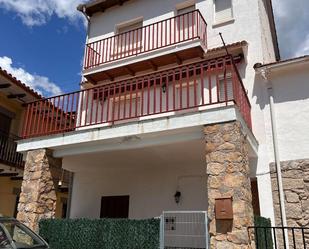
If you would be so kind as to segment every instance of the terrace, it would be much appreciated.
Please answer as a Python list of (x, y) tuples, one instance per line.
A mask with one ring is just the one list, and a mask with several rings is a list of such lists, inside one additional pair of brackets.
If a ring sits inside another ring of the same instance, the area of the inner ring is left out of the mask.
[(248, 127), (251, 128), (251, 117), (250, 113), (251, 107), (243, 84), (237, 69), (230, 56), (219, 58), (176, 67), (169, 69), (125, 80), (48, 98), (26, 104), (26, 112), (22, 134), (23, 138), (35, 137), (84, 129), (112, 126), (116, 124), (170, 116), (176, 116), (183, 113), (194, 112), (233, 105), (237, 107)]

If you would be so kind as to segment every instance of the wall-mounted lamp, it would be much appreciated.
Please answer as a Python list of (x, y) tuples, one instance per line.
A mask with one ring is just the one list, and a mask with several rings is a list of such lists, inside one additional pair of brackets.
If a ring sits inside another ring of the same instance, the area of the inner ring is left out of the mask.
[(64, 169), (62, 169), (61, 177), (58, 182), (58, 187), (62, 187), (63, 181)]
[(174, 193), (175, 202), (178, 204), (180, 201), (181, 196), (181, 192), (180, 191), (176, 191), (175, 195)]
[(162, 86), (162, 92), (165, 93), (166, 91), (166, 83), (163, 83)]

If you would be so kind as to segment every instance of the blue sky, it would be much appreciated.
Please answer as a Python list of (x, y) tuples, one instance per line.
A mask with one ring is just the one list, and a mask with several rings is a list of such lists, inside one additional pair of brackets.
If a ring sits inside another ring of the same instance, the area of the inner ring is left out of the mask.
[[(76, 7), (82, 0), (0, 0), (0, 29), (2, 34), (4, 34), (0, 40), (0, 66), (14, 74), (19, 79), (46, 96), (54, 95), (79, 89), (80, 75), (85, 39), (85, 28), (83, 16), (76, 11)], [(309, 0), (299, 0), (297, 5), (293, 4), (294, 1), (288, 0), (273, 0), (281, 53), (283, 58), (291, 57), (309, 53), (309, 25), (307, 25), (309, 4)]]
[[(65, 18), (60, 18), (54, 15), (50, 18), (46, 24), (33, 26), (27, 26), (22, 21), (14, 12), (0, 9), (0, 29), (2, 34), (5, 34), (5, 39), (0, 39), (0, 57), (6, 56), (12, 59), (14, 68), (22, 68), (33, 75), (44, 76), (48, 78), (50, 82), (59, 85), (62, 92), (66, 92), (78, 89), (80, 80), (81, 63), (82, 59), (85, 40), (85, 29), (82, 20), (71, 23)], [(58, 91), (44, 91), (44, 89), (37, 89), (45, 94), (58, 94)]]

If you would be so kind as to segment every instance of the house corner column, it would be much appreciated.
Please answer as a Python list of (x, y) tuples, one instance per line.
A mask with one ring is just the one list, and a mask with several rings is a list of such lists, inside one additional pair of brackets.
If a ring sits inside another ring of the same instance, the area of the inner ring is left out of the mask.
[[(204, 127), (205, 138), (206, 142), (206, 156), (208, 183), (208, 206), (209, 228), (211, 249), (226, 248), (255, 248), (252, 234), (248, 232), (248, 227), (253, 226), (254, 220), (250, 180), (249, 173), (250, 173), (248, 155), (248, 151), (245, 137), (242, 131), (241, 123), (237, 121), (210, 125)], [(215, 200), (219, 198), (228, 198), (232, 197), (233, 220), (222, 220), (216, 219), (215, 212)]]
[(39, 150), (28, 151), (24, 171), (24, 175), (21, 190), (20, 198), (19, 202), (17, 219), (35, 231), (38, 231), (38, 224), (40, 219), (45, 218), (52, 218), (55, 216), (56, 204), (56, 188), (57, 184), (55, 176), (62, 166), (62, 159), (53, 158), (51, 150), (45, 149), (37, 149)]

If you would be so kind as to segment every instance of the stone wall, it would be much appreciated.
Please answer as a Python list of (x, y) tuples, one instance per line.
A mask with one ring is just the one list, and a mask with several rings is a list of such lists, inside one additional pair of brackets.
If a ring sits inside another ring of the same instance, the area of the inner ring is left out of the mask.
[[(305, 159), (301, 160), (297, 160), (285, 161), (281, 162), (281, 166), (283, 186), (285, 199), (286, 217), (288, 226), (298, 227), (302, 226), (305, 227), (309, 227), (309, 159)], [(281, 221), (279, 201), (278, 187), (276, 171), (275, 162), (270, 164), (273, 198), (275, 211), (275, 215), (276, 225), (279, 226), (281, 225)], [(309, 245), (309, 230), (305, 235)]]
[(62, 159), (56, 159), (52, 157), (52, 151), (45, 149), (38, 149), (40, 150), (29, 151), (27, 155), (19, 203), (17, 219), (28, 226), (36, 232), (38, 229), (38, 223), (41, 218), (52, 218), (55, 216), (56, 204), (56, 188), (57, 184), (55, 176), (61, 167), (62, 163)]
[[(208, 201), (209, 205), (208, 210), (209, 224), (209, 230), (211, 238), (211, 248), (221, 249), (238, 248), (254, 248), (254, 244), (251, 235), (248, 234), (248, 226), (253, 226), (254, 221), (250, 180), (249, 173), (250, 173), (248, 157), (248, 152), (246, 140), (239, 121), (205, 126), (204, 130), (206, 143), (206, 155), (208, 182)], [(223, 197), (233, 197), (233, 220), (216, 220), (215, 215), (215, 199)]]

